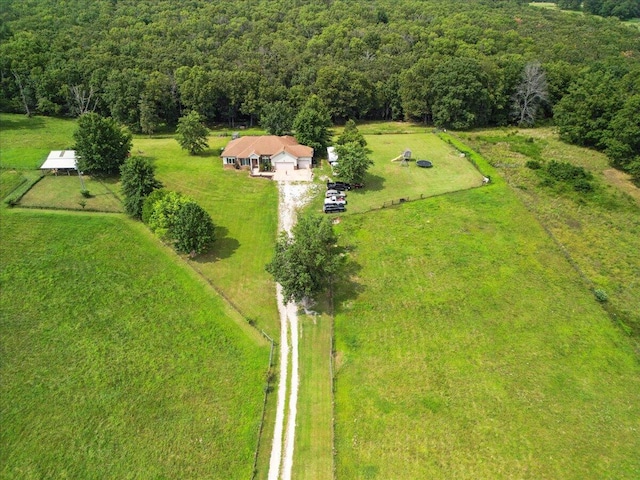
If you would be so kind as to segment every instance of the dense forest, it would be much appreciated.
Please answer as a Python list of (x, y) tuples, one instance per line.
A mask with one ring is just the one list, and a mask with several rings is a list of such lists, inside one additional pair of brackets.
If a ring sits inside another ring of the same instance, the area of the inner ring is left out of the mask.
[[(349, 119), (419, 120), (441, 127), (463, 129), (490, 125), (529, 124), (554, 118), (564, 139), (608, 151), (616, 166), (640, 176), (640, 36), (638, 29), (613, 18), (538, 8), (521, 1), (461, 0), (244, 0), (2, 0), (0, 7), (0, 110), (5, 111), (73, 116), (92, 111), (110, 116), (137, 132), (153, 132), (162, 125), (175, 126), (182, 113), (196, 109), (209, 123), (254, 124), (273, 103), (283, 102), (295, 113), (312, 93), (324, 102), (335, 122), (341, 123)], [(599, 4), (635, 6), (636, 0), (609, 0)]]

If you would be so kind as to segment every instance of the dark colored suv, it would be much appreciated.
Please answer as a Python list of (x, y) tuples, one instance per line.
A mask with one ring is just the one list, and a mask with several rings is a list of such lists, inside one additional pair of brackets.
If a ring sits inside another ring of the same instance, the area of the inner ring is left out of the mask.
[(341, 191), (350, 190), (351, 190), (351, 184), (343, 182), (327, 182), (327, 189), (332, 189)]
[(323, 208), (324, 213), (335, 213), (344, 212), (346, 211), (346, 207), (341, 204), (331, 203), (329, 204), (325, 204)]

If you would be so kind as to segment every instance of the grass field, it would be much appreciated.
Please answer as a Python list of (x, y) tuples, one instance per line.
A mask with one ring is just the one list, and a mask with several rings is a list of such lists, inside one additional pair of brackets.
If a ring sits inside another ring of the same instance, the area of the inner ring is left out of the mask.
[[(365, 188), (349, 192), (347, 209), (349, 213), (360, 213), (380, 208), (393, 202), (398, 203), (401, 198), (411, 200), (476, 187), (482, 185), (483, 176), (464, 158), (452, 147), (430, 132), (406, 125), (405, 130), (415, 132), (410, 134), (383, 134), (365, 135), (374, 165), (370, 167), (365, 178)], [(408, 166), (403, 166), (401, 162), (390, 162), (407, 149), (411, 149), (413, 161), (408, 162)], [(414, 161), (418, 159), (427, 159), (433, 162), (434, 168), (419, 168)], [(318, 177), (331, 176), (330, 168), (325, 166), (323, 171)], [(384, 130), (379, 124), (371, 126), (364, 125), (363, 131), (375, 127)], [(394, 123), (387, 128), (393, 131)], [(322, 202), (318, 202), (316, 206), (320, 208)]]
[(357, 275), (336, 290), (342, 292), (336, 315), (337, 362), (336, 441), (338, 478), (368, 479), (469, 478), (637, 478), (640, 467), (637, 453), (640, 449), (640, 370), (630, 340), (614, 325), (557, 246), (503, 182), (497, 182), (489, 187), (451, 194), (359, 216), (345, 216), (340, 225), (342, 237), (354, 247), (353, 259)]
[(157, 167), (157, 176), (168, 189), (175, 190), (191, 196), (210, 213), (216, 227), (217, 240), (211, 252), (194, 260), (191, 265), (204, 275), (250, 318), (274, 338), (279, 330), (274, 284), (264, 267), (272, 258), (277, 230), (277, 186), (269, 180), (250, 178), (246, 171), (224, 170), (219, 155), (220, 150), (231, 138), (227, 136), (221, 137), (211, 135), (210, 140), (210, 154), (203, 156), (190, 156), (180, 149), (178, 143), (172, 137), (162, 138), (135, 138), (133, 153), (142, 154), (153, 159)]
[[(633, 333), (640, 349), (640, 190), (613, 173), (603, 154), (562, 143), (550, 129), (536, 129), (518, 132), (490, 130), (461, 135), (469, 142), (477, 146), (489, 161), (496, 165), (520, 199), (564, 246), (581, 270), (593, 283), (594, 288), (603, 289), (609, 296), (608, 306), (624, 329)], [(597, 188), (592, 194), (579, 195), (574, 192), (539, 187), (540, 179), (533, 171), (524, 167), (525, 161), (535, 158), (536, 154), (540, 158), (560, 160), (584, 167), (595, 175)], [(532, 138), (534, 142), (521, 142), (527, 138)]]
[(84, 197), (81, 193), (82, 186), (78, 175), (47, 175), (24, 195), (18, 204), (24, 207), (51, 208), (111, 212), (123, 212), (123, 206), (119, 195), (119, 185), (115, 181), (95, 179), (86, 175), (82, 176), (85, 188), (90, 192), (90, 197)]
[(46, 117), (36, 117), (28, 118), (24, 115), (10, 114), (0, 114), (0, 168), (33, 169), (39, 168), (51, 150), (69, 149), (74, 144), (72, 134), (76, 127), (76, 121)]
[(262, 392), (269, 350), (265, 342), (190, 270), (177, 262), (175, 256), (150, 236), (142, 226), (119, 217), (98, 214), (48, 213), (2, 210), (1, 267), (0, 280), (1, 364), (0, 407), (3, 427), (0, 436), (0, 474), (1, 478), (250, 478), (258, 425), (262, 409)]
[(300, 363), (301, 367), (297, 425), (293, 467), (293, 478), (314, 480), (319, 479), (331, 479), (333, 474), (332, 395), (332, 385), (330, 361), (331, 351), (332, 318), (326, 314), (315, 317), (300, 315)]

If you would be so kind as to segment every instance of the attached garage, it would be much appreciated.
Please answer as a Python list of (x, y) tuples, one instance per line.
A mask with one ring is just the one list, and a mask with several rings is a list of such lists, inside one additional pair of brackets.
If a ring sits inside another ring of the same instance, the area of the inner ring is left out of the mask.
[(293, 162), (278, 162), (274, 164), (274, 167), (276, 171), (291, 171), (295, 170), (295, 163)]
[(298, 168), (301, 169), (310, 169), (312, 166), (312, 161), (309, 157), (309, 159), (298, 159)]

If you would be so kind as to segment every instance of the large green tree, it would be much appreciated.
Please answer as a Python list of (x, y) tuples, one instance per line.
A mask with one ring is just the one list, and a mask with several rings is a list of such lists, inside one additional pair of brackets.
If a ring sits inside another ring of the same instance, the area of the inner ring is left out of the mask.
[(294, 115), (293, 110), (287, 102), (283, 101), (278, 101), (268, 104), (263, 107), (260, 119), (260, 124), (269, 134), (281, 136), (290, 132), (292, 128)]
[(354, 120), (348, 120), (346, 123), (343, 131), (338, 138), (336, 142), (339, 145), (345, 145), (353, 142), (357, 143), (362, 147), (366, 147), (367, 143), (363, 135), (360, 133)]
[(136, 156), (132, 156), (127, 159), (120, 169), (121, 177), (121, 187), (124, 198), (124, 204), (125, 212), (134, 217), (141, 218), (144, 201), (154, 190), (161, 188), (162, 184), (155, 177), (155, 169), (151, 162), (147, 158)]
[(313, 298), (329, 287), (334, 277), (339, 271), (342, 261), (337, 243), (337, 239), (330, 219), (313, 214), (300, 217), (298, 222), (294, 227), (291, 236), (283, 232), (278, 239), (274, 257), (266, 267), (267, 270), (282, 287), (283, 295), (285, 301), (303, 302)]
[(359, 143), (355, 141), (336, 146), (336, 153), (338, 154), (339, 172), (339, 177), (347, 182), (356, 183), (362, 183), (364, 179), (367, 170), (374, 163), (368, 157), (366, 149)]
[(293, 127), (297, 141), (301, 144), (314, 148), (314, 156), (320, 156), (324, 154), (330, 141), (331, 135), (330, 127), (332, 125), (330, 116), (323, 102), (315, 95), (311, 95), (305, 104), (296, 116), (293, 123)]
[(73, 135), (75, 142), (74, 148), (79, 159), (79, 168), (87, 173), (112, 175), (118, 173), (121, 166), (129, 154), (132, 143), (132, 135), (126, 128), (121, 126), (114, 119), (103, 117), (96, 113), (86, 113), (79, 118), (78, 127)]
[(183, 204), (176, 216), (172, 231), (172, 236), (175, 242), (175, 247), (178, 252), (192, 255), (204, 252), (215, 240), (215, 227), (209, 214), (199, 205), (193, 201)]
[(203, 119), (197, 111), (190, 111), (187, 115), (180, 118), (178, 122), (178, 126), (176, 132), (177, 141), (183, 149), (187, 150), (191, 155), (195, 155), (201, 153), (208, 147), (207, 138), (209, 132), (205, 125), (202, 123)]
[(436, 67), (432, 76), (430, 90), (433, 100), (432, 112), (434, 124), (439, 127), (459, 129), (466, 129), (486, 125), (490, 117), (491, 107), (489, 92), (487, 88), (487, 77), (478, 61), (471, 58), (453, 58), (446, 60)]

